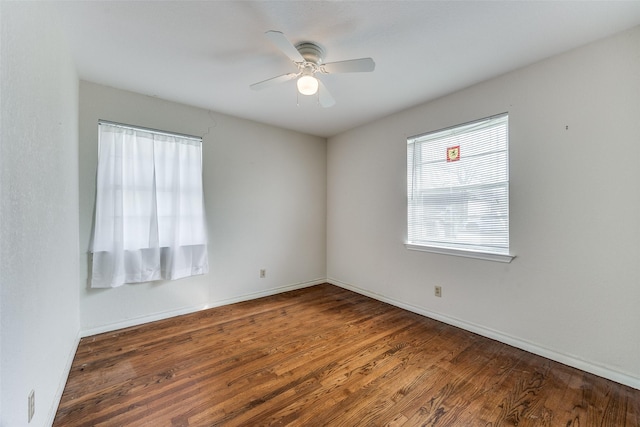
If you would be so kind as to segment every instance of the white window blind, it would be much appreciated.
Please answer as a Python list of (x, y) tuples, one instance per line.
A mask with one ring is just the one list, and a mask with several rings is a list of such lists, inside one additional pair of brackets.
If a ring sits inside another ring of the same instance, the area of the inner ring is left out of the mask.
[(92, 287), (115, 287), (123, 284), (160, 280), (172, 280), (208, 272), (207, 238), (202, 179), (202, 139), (104, 122), (100, 122), (95, 217), (92, 245)]
[(503, 255), (509, 255), (509, 186), (508, 153), (508, 114), (497, 116), (414, 137), (408, 139), (407, 161), (408, 181), (408, 246)]

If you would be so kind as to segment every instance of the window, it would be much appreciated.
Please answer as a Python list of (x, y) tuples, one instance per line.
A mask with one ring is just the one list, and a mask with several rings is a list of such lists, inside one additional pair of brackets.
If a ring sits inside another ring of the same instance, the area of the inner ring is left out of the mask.
[(101, 121), (99, 125), (99, 147), (94, 230), (91, 251), (93, 252), (91, 282), (91, 287), (113, 287), (128, 283), (135, 283), (156, 280), (172, 280), (208, 272), (207, 238), (203, 196), (201, 139)]
[(407, 139), (408, 205), (408, 248), (508, 262), (513, 258), (509, 254), (509, 182), (508, 159), (508, 114), (504, 114)]

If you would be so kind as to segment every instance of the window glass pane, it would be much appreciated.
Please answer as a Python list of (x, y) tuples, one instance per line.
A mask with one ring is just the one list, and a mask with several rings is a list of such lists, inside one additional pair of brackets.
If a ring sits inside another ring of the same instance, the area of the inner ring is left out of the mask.
[(407, 152), (408, 190), (408, 244), (430, 246), (504, 254), (508, 254), (509, 243), (508, 174), (508, 115), (503, 115), (409, 139)]

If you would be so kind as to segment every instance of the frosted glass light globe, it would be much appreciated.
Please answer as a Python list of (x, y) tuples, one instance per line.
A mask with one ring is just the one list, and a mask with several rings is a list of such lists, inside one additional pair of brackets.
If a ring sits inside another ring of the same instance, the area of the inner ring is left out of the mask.
[(319, 84), (317, 79), (310, 75), (302, 75), (297, 81), (297, 87), (300, 93), (304, 95), (312, 95), (316, 94), (318, 90)]

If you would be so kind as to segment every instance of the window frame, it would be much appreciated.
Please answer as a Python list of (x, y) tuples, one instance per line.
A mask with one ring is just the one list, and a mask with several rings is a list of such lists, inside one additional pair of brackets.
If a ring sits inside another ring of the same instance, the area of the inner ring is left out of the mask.
[[(415, 185), (414, 181), (414, 167), (413, 163), (415, 156), (409, 157), (410, 150), (415, 150), (416, 144), (410, 149), (411, 144), (415, 144), (421, 139), (428, 139), (429, 136), (457, 129), (468, 128), (486, 121), (506, 117), (507, 121), (507, 140), (506, 157), (507, 177), (506, 181), (507, 197), (507, 205), (510, 205), (510, 189), (509, 154), (510, 150), (509, 143), (509, 113), (505, 112), (475, 120), (412, 136), (407, 138), (406, 153), (406, 175), (407, 173), (406, 194), (406, 226), (405, 245), (406, 249), (410, 250), (448, 255), (506, 263), (510, 263), (516, 256), (511, 253), (510, 238), (510, 226), (507, 227), (507, 253), (493, 252), (481, 249), (451, 247), (445, 243), (441, 246), (428, 242), (432, 244), (424, 244), (409, 241), (411, 216), (412, 185)], [(451, 242), (450, 246), (455, 246), (456, 242)], [(449, 188), (447, 187), (440, 187), (443, 189)]]

